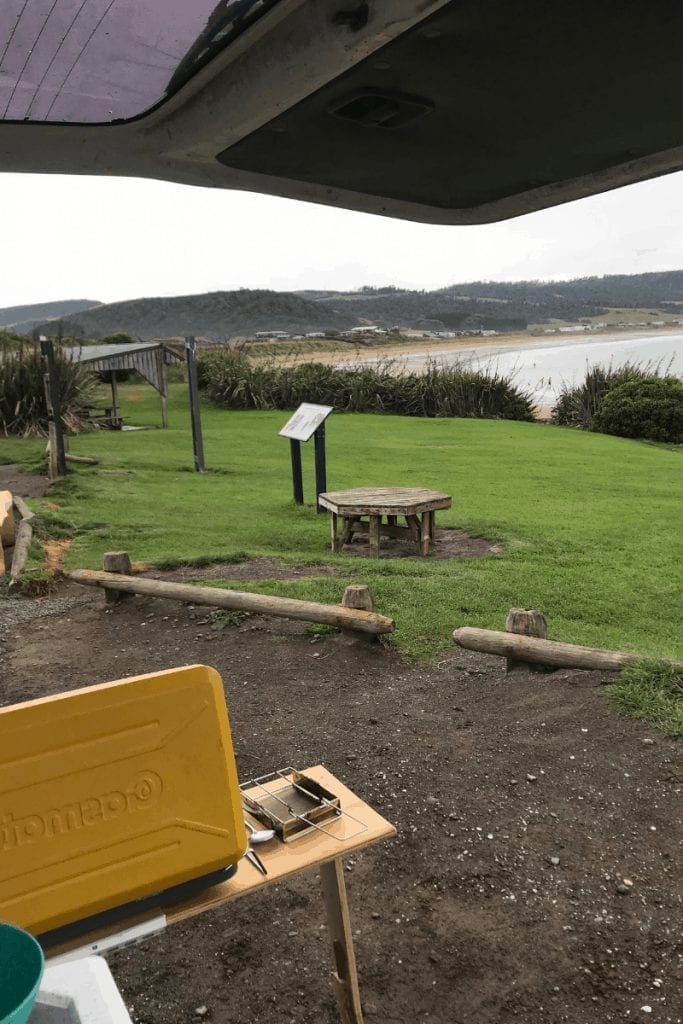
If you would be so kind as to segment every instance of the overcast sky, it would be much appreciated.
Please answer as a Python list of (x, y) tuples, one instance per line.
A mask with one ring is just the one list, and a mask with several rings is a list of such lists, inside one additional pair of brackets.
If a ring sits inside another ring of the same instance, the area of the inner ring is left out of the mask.
[(2, 206), (1, 306), (74, 298), (110, 301), (147, 296), (170, 295), (245, 287), (284, 289), (322, 288), (353, 289), (365, 284), (433, 288), (473, 280), (563, 279), (594, 274), (629, 273), (683, 268), (683, 174), (677, 174), (494, 225), (467, 227), (427, 226), (268, 197), (147, 181), (109, 178), (4, 174), (0, 179)]

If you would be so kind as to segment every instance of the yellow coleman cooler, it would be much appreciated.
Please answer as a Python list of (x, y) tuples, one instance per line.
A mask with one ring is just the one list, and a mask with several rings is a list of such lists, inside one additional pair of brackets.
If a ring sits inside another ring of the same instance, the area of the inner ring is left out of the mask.
[(108, 683), (0, 709), (0, 918), (38, 935), (226, 869), (243, 857), (247, 844), (234, 756), (222, 683), (219, 674), (206, 666), (191, 666)]

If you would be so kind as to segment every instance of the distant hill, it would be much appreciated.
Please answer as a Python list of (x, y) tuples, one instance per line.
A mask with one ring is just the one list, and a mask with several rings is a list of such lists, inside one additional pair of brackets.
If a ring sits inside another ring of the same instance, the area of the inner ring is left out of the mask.
[(335, 303), (318, 304), (294, 293), (244, 289), (236, 291), (219, 292), (163, 298), (146, 298), (108, 304), (60, 318), (63, 335), (97, 340), (118, 332), (126, 332), (136, 339), (147, 340), (193, 335), (217, 341), (236, 336), (250, 336), (259, 331), (274, 330), (292, 333), (331, 329), (345, 329), (357, 324), (357, 318), (351, 313), (337, 309)]
[(10, 328), (18, 333), (30, 333), (35, 326), (43, 322), (82, 311), (102, 304), (95, 300), (78, 299), (80, 300), (67, 300), (44, 303), (23, 305), (0, 308), (0, 327)]
[[(523, 281), (510, 283), (471, 282), (431, 291), (410, 290), (393, 287), (365, 288), (352, 292), (317, 290), (286, 292), (247, 289), (163, 298), (147, 298), (107, 304), (83, 303), (78, 311), (67, 312), (65, 304), (45, 304), (52, 316), (60, 305), (59, 320), (38, 324), (45, 333), (56, 334), (58, 327), (64, 335), (97, 340), (122, 331), (142, 340), (179, 337), (190, 334), (216, 341), (272, 330), (295, 334), (331, 330), (342, 331), (362, 324), (431, 330), (524, 330), (530, 324), (542, 324), (552, 320), (574, 323), (583, 318), (602, 318), (611, 309), (630, 309), (683, 316), (683, 270), (633, 275), (613, 275), (556, 282)], [(25, 310), (39, 307), (14, 307)]]
[(424, 321), (438, 321), (453, 329), (487, 328), (507, 330), (555, 319), (569, 321), (602, 315), (610, 308), (668, 309), (672, 312), (683, 306), (683, 270), (635, 275), (612, 275), (557, 282), (522, 281), (510, 283), (492, 282), (470, 282), (432, 291), (405, 290), (396, 288), (364, 288), (357, 292), (305, 291), (299, 294), (322, 305), (337, 308), (383, 326), (398, 325), (411, 328)]

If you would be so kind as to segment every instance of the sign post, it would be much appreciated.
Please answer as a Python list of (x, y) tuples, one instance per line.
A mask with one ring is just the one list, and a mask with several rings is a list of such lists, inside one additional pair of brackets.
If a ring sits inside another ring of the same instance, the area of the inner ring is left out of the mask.
[(304, 503), (303, 483), (302, 470), (300, 441), (290, 437), (290, 447), (293, 487), (293, 495), (295, 503), (301, 505)]
[[(325, 427), (324, 420), (314, 432), (314, 447), (315, 467), (316, 489), (316, 501), (320, 494), (327, 490), (326, 475)], [(318, 502), (317, 507), (317, 513), (323, 513), (326, 511)]]
[(301, 463), (301, 442), (307, 442), (313, 436), (314, 442), (317, 512), (325, 512), (317, 503), (317, 497), (326, 489), (325, 421), (334, 408), (303, 402), (279, 432), (280, 436), (287, 437), (290, 441), (290, 447), (294, 500), (296, 504), (304, 504), (302, 468)]
[(59, 373), (55, 357), (53, 341), (41, 336), (40, 341), (41, 351), (47, 370), (44, 377), (48, 418), (48, 432), (50, 448), (50, 477), (65, 476), (67, 472), (59, 382)]
[(185, 338), (185, 346), (188, 374), (188, 382), (190, 405), (194, 460), (195, 470), (201, 473), (205, 472), (203, 441), (196, 361), (196, 341), (194, 337), (190, 336)]

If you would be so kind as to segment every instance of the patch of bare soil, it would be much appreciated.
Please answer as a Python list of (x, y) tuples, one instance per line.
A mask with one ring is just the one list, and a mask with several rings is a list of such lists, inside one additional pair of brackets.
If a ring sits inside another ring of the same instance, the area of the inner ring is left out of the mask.
[[(677, 838), (673, 807), (680, 790), (679, 748), (644, 724), (617, 717), (607, 709), (600, 673), (562, 670), (548, 675), (520, 671), (506, 677), (503, 660), (454, 650), (432, 665), (407, 664), (392, 646), (373, 648), (338, 637), (313, 638), (300, 623), (254, 616), (217, 631), (204, 609), (135, 597), (106, 613), (101, 593), (60, 587), (60, 614), (14, 622), (3, 637), (0, 699), (7, 704), (105, 680), (195, 662), (213, 664), (223, 675), (241, 776), (245, 777), (290, 764), (302, 767), (321, 762), (397, 826), (398, 837), (354, 856), (345, 863), (366, 1024), (423, 1021), (433, 1024), (479, 1024), (680, 1021), (675, 959), (681, 919), (676, 873)], [(328, 978), (333, 967), (316, 875), (311, 873), (216, 910), (111, 958), (113, 973), (137, 1024), (189, 1024), (200, 1019), (195, 1009), (206, 1006), (205, 1020), (221, 1024), (330, 1024), (339, 1020)]]
[[(439, 560), (448, 560), (462, 558), (478, 558), (502, 553), (502, 546), (487, 539), (472, 536), (462, 529), (454, 528), (436, 528), (433, 549), (429, 557)], [(412, 558), (421, 557), (416, 550), (416, 544), (410, 540), (382, 536), (380, 546), (380, 558)], [(369, 557), (368, 533), (359, 533), (354, 536), (353, 542), (343, 547), (343, 553), (365, 557)]]
[(62, 571), (65, 557), (72, 544), (72, 540), (60, 539), (48, 539), (43, 541), (44, 559), (44, 566), (51, 579)]
[(7, 490), (24, 498), (42, 497), (46, 494), (49, 484), (49, 479), (45, 476), (20, 472), (15, 464), (0, 464), (0, 489)]

